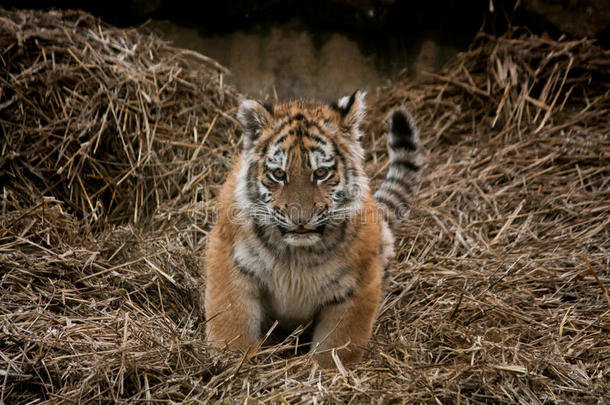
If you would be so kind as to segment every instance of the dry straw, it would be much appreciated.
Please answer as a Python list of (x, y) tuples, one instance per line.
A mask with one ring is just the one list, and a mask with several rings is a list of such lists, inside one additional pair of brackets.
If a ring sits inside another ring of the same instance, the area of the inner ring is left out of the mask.
[(440, 73), (379, 90), (370, 96), (369, 134), (365, 139), (369, 172), (378, 184), (387, 163), (381, 118), (393, 107), (405, 103), (416, 117), (429, 153), (424, 180), (409, 219), (402, 228), (387, 294), (364, 362), (351, 370), (320, 371), (307, 356), (294, 357), (294, 340), (242, 355), (209, 350), (201, 339), (204, 330), (199, 259), (213, 214), (213, 198), (240, 146), (233, 117), (237, 94), (223, 84), (224, 68), (199, 54), (176, 49), (140, 31), (115, 29), (79, 12), (38, 12), (0, 11), (0, 175), (2, 179), (0, 233), (0, 403), (174, 402), (479, 403), (603, 403), (610, 394), (610, 122), (610, 54), (590, 40), (559, 40), (514, 33), (501, 38), (481, 36)]

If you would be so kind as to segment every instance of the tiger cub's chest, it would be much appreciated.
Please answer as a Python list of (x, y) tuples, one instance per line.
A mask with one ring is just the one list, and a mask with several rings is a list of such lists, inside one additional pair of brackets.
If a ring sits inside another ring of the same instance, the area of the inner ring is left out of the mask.
[(329, 255), (322, 260), (318, 257), (310, 257), (306, 254), (297, 254), (279, 259), (270, 256), (262, 257), (263, 253), (259, 249), (258, 256), (255, 260), (250, 260), (250, 268), (259, 280), (263, 291), (261, 295), (262, 303), (269, 315), (278, 320), (305, 322), (312, 319), (319, 309), (323, 306), (339, 302), (351, 295), (356, 288), (357, 280), (357, 273), (346, 264), (345, 258), (338, 254)]
[(356, 281), (352, 271), (339, 260), (335, 259), (324, 264), (310, 267), (294, 265), (289, 267), (278, 263), (266, 279), (266, 286), (270, 300), (268, 304), (272, 314), (279, 318), (283, 318), (299, 320), (310, 320), (321, 307), (328, 305), (343, 298), (349, 290), (355, 287)]

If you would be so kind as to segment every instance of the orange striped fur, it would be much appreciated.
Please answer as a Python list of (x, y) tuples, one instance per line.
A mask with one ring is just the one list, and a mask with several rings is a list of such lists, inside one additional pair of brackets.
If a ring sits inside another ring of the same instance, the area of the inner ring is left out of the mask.
[(390, 167), (387, 179), (373, 198), (363, 167), (363, 151), (360, 145), (361, 121), (365, 113), (364, 94), (357, 92), (335, 105), (298, 101), (268, 107), (248, 99), (241, 103), (237, 116), (243, 127), (243, 149), (218, 198), (218, 221), (209, 235), (206, 256), (207, 282), (205, 296), (207, 339), (214, 346), (241, 349), (257, 345), (274, 321), (279, 321), (276, 333), (290, 333), (300, 326), (309, 325), (311, 338), (310, 351), (323, 367), (332, 367), (331, 349), (336, 349), (341, 362), (352, 363), (359, 361), (370, 336), (382, 294), (382, 273), (394, 254), (392, 228), (402, 218), (409, 195), (417, 186), (423, 156), (411, 117), (403, 110), (396, 110), (390, 116)]

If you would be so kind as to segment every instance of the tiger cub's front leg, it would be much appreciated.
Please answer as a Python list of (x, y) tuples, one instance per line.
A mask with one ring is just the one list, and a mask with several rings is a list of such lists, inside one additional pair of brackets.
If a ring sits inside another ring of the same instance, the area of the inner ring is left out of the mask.
[(355, 291), (354, 295), (342, 303), (324, 307), (319, 313), (311, 347), (311, 352), (315, 353), (314, 357), (319, 364), (325, 368), (333, 367), (334, 362), (331, 355), (332, 349), (337, 349), (337, 354), (344, 365), (360, 361), (365, 347), (371, 336), (372, 329), (381, 298), (381, 273), (378, 265), (368, 271), (361, 281), (361, 287)]
[(232, 349), (246, 349), (257, 344), (261, 333), (260, 329), (263, 313), (260, 301), (260, 288), (256, 280), (249, 278), (245, 275), (240, 273), (233, 261), (231, 253), (227, 248), (219, 243), (220, 238), (211, 238), (210, 245), (206, 259), (207, 277), (205, 294), (206, 328), (207, 341), (212, 345), (221, 348), (228, 347)]
[[(240, 283), (220, 285), (210, 283), (207, 288), (206, 299), (206, 314), (208, 318), (206, 325), (208, 342), (212, 345), (221, 348), (226, 347), (245, 350), (249, 347), (256, 346), (260, 338), (261, 312), (258, 294), (248, 281)], [(234, 284), (242, 285), (240, 287)]]

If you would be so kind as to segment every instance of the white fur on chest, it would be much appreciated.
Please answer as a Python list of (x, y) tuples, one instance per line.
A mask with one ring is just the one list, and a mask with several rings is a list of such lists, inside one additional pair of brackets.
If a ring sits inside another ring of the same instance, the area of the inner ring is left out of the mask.
[(328, 254), (327, 259), (318, 264), (312, 264), (313, 257), (309, 254), (298, 253), (281, 259), (274, 257), (251, 241), (240, 240), (236, 243), (234, 253), (235, 258), (252, 272), (262, 283), (268, 295), (268, 305), (272, 315), (283, 320), (306, 321), (311, 319), (319, 308), (336, 294), (355, 286), (356, 281), (351, 274), (346, 274), (345, 260), (335, 254)]
[(317, 310), (324, 302), (327, 294), (324, 287), (338, 277), (342, 267), (336, 258), (317, 266), (312, 267), (306, 266), (302, 263), (295, 262), (288, 264), (276, 263), (272, 271), (264, 279), (269, 289), (272, 310), (278, 316), (290, 319), (301, 320), (311, 319)]

